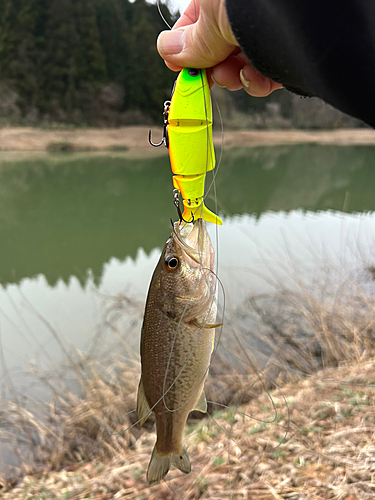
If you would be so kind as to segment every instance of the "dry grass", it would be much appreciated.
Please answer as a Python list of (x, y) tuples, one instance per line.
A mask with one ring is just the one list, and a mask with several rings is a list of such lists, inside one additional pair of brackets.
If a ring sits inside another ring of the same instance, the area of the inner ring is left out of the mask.
[[(54, 386), (52, 402), (48, 403), (39, 402), (32, 408), (25, 410), (20, 402), (9, 401), (0, 413), (0, 440), (19, 457), (22, 464), (21, 470), (14, 469), (14, 474), (19, 475), (30, 470), (53, 470), (60, 469), (74, 462), (96, 460), (106, 460), (115, 456), (133, 444), (135, 439), (130, 433), (124, 434), (122, 431), (136, 421), (134, 409), (137, 386), (140, 370), (138, 364), (118, 361), (113, 363), (105, 369), (89, 358), (81, 358), (81, 364), (83, 368), (78, 375), (85, 377), (80, 389), (73, 392), (63, 383), (64, 388)], [(51, 386), (54, 381), (51, 374)]]
[[(177, 471), (169, 472), (166, 482), (151, 488), (145, 483), (145, 473), (155, 438), (152, 422), (142, 431), (135, 425), (135, 399), (140, 364), (119, 359), (97, 360), (76, 356), (70, 369), (81, 389), (73, 393), (64, 385), (53, 384), (51, 375), (43, 377), (53, 389), (54, 398), (51, 404), (39, 404), (37, 413), (24, 409), (19, 401), (11, 402), (1, 413), (0, 439), (8, 439), (23, 463), (21, 470), (14, 471), (13, 479), (1, 479), (0, 499), (82, 499), (86, 498), (150, 500), (185, 499), (278, 499), (365, 500), (375, 498), (375, 451), (373, 441), (375, 430), (375, 371), (373, 322), (375, 305), (368, 287), (351, 283), (346, 288), (322, 295), (314, 287), (284, 288), (273, 294), (253, 297), (227, 321), (222, 340), (222, 348), (231, 346), (232, 358), (219, 350), (214, 359), (206, 390), (209, 399), (230, 407), (222, 408), (211, 403), (209, 409), (212, 416), (197, 421), (193, 413), (186, 430), (186, 441), (193, 468), (191, 475), (183, 476)], [(138, 305), (120, 298), (106, 313), (105, 322), (114, 330), (124, 308), (138, 309)], [(261, 353), (251, 347), (249, 341), (261, 347)]]
[[(357, 363), (373, 355), (375, 347), (375, 305), (374, 282), (371, 270), (366, 268), (357, 276), (351, 276), (329, 263), (329, 271), (324, 269), (321, 275), (325, 278), (324, 287), (319, 278), (308, 285), (297, 280), (291, 287), (281, 281), (276, 284), (276, 292), (249, 296), (243, 304), (226, 314), (226, 321), (217, 358), (213, 359), (210, 371), (209, 389), (211, 399), (229, 406), (247, 403), (265, 389), (273, 389), (275, 384), (281, 385), (293, 381), (298, 381), (303, 377), (312, 375), (322, 369), (337, 366), (346, 362)], [(257, 376), (262, 373), (262, 382)]]
[[(33, 375), (38, 385), (44, 387), (43, 400), (31, 402), (19, 397), (9, 378), (10, 389), (13, 395), (13, 400), (3, 400), (0, 412), (0, 441), (18, 460), (19, 464), (8, 470), (7, 475), (15, 480), (31, 470), (35, 472), (60, 469), (74, 462), (97, 459), (108, 460), (130, 446), (134, 440), (131, 434), (124, 435), (122, 431), (136, 421), (136, 416), (134, 411), (137, 387), (140, 371), (139, 361), (130, 348), (120, 336), (118, 331), (125, 309), (134, 320), (127, 319), (128, 335), (138, 326), (143, 304), (120, 295), (116, 297), (102, 297), (102, 322), (92, 342), (94, 351), (102, 336), (109, 339), (108, 330), (117, 340), (117, 351), (95, 359), (90, 353), (85, 356), (78, 351), (74, 352), (67, 350), (57, 332), (29, 303), (24, 296), (25, 303), (49, 330), (65, 354), (66, 363), (47, 372), (38, 372), (33, 368)], [(140, 433), (134, 428), (135, 435)]]
[(132, 443), (131, 447), (126, 446), (110, 460), (97, 457), (94, 461), (73, 461), (61, 471), (53, 472), (46, 471), (27, 476), (13, 488), (5, 483), (1, 496), (4, 500), (27, 498), (54, 499), (81, 499), (88, 498), (111, 499), (214, 499), (224, 498), (243, 499), (343, 499), (349, 496), (357, 500), (374, 499), (375, 446), (373, 440), (375, 429), (375, 416), (373, 408), (375, 395), (374, 360), (367, 360), (353, 366), (347, 365), (327, 370), (298, 383), (291, 383), (272, 393), (272, 399), (277, 412), (273, 409), (270, 397), (264, 392), (247, 405), (214, 414), (214, 420), (208, 419), (190, 423), (187, 429), (186, 443), (193, 466), (190, 476), (183, 476), (175, 470), (170, 473), (166, 482), (151, 488), (145, 483), (145, 472), (154, 440), (154, 433), (142, 432)]

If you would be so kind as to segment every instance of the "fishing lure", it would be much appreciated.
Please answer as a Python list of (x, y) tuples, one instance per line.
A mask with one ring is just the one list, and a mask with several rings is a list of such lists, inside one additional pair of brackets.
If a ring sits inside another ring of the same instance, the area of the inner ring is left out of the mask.
[(159, 144), (154, 144), (151, 139), (151, 130), (149, 136), (149, 143), (157, 148), (163, 144), (168, 148), (171, 167), (173, 174), (172, 182), (177, 194), (175, 198), (178, 207), (178, 192), (182, 196), (184, 208), (180, 218), (187, 222), (192, 222), (196, 219), (201, 218), (205, 221), (222, 225), (222, 220), (204, 205), (204, 190), (206, 173), (215, 168), (215, 155), (212, 134), (212, 106), (206, 70), (202, 69), (184, 68), (180, 73), (175, 83), (172, 93), (171, 100), (164, 103), (164, 135)]

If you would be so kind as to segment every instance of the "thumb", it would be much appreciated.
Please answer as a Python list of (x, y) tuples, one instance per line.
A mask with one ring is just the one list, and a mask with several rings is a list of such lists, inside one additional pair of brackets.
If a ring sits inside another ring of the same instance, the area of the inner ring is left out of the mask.
[(201, 15), (199, 19), (196, 23), (160, 33), (157, 43), (157, 47), (160, 54), (167, 64), (176, 67), (209, 68), (226, 59), (233, 51), (235, 45), (225, 40), (221, 34), (219, 29), (210, 26)]

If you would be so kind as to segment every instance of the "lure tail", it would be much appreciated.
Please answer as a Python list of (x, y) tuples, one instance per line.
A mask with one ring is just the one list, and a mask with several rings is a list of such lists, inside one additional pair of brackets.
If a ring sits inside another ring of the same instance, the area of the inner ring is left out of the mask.
[(189, 473), (191, 470), (191, 466), (189, 458), (185, 446), (180, 453), (176, 454), (172, 454), (162, 455), (157, 452), (155, 444), (148, 468), (147, 475), (147, 480), (150, 485), (155, 484), (161, 481), (166, 475), (171, 468), (177, 468), (185, 473)]
[(212, 212), (205, 206), (203, 197), (205, 178), (205, 174), (200, 174), (196, 175), (173, 175), (173, 186), (180, 192), (183, 199), (184, 209), (182, 216), (185, 221), (191, 221), (195, 219), (201, 218), (206, 221), (220, 225), (222, 224), (221, 218)]

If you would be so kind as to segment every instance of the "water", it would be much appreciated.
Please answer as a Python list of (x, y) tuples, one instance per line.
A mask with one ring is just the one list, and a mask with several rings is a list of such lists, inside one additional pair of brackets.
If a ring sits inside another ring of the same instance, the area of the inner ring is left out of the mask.
[[(145, 160), (128, 159), (126, 155), (53, 155), (31, 158), (2, 153), (0, 160), (0, 380), (1, 399), (18, 397), (18, 402), (30, 408), (30, 400), (50, 398), (45, 383), (32, 372), (50, 373), (53, 380), (66, 373), (60, 366), (74, 352), (115, 357), (118, 352), (133, 357), (138, 355), (139, 337), (143, 307), (151, 274), (170, 231), (170, 218), (177, 219), (172, 196), (171, 177), (167, 155)], [(217, 177), (217, 204), (225, 225), (219, 228), (209, 227), (218, 252), (219, 274), (226, 290), (227, 311), (234, 311), (248, 295), (267, 292), (280, 282), (291, 287), (295, 281), (315, 282), (316, 272), (324, 272), (332, 265), (360, 278), (374, 264), (375, 204), (373, 189), (375, 178), (375, 148), (300, 145), (226, 150)], [(0, 451), (0, 471), (19, 462), (8, 447)], [(216, 211), (211, 192), (207, 200), (208, 207)]]
[[(111, 312), (112, 297), (130, 297), (136, 301), (134, 307), (123, 306), (125, 313), (119, 334), (134, 353), (138, 351), (140, 320), (150, 278), (161, 249), (170, 232), (170, 218), (177, 219), (173, 203), (168, 156), (144, 160), (125, 159), (120, 156), (53, 156), (40, 158), (0, 159), (0, 333), (3, 352), (0, 369), (2, 395), (8, 397), (7, 380), (12, 379), (17, 391), (23, 394), (38, 393), (35, 383), (30, 383), (28, 376), (31, 369), (48, 369), (64, 360), (67, 352), (76, 349), (86, 352), (112, 349), (118, 339), (106, 330), (102, 317)], [(375, 229), (375, 198), (373, 192), (375, 181), (375, 148), (300, 145), (226, 150), (217, 177), (217, 203), (225, 225), (219, 229), (219, 273), (225, 286), (228, 308), (234, 308), (250, 293), (261, 293), (270, 289), (274, 280), (293, 280), (296, 272), (313, 273), (321, 259), (332, 259), (338, 266), (358, 268), (372, 265)], [(206, 204), (215, 210), (211, 193)], [(216, 228), (210, 227), (212, 238), (216, 239)], [(127, 330), (132, 323), (131, 335)]]

